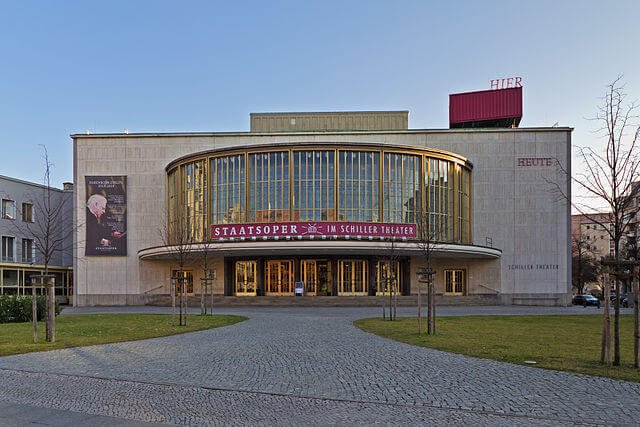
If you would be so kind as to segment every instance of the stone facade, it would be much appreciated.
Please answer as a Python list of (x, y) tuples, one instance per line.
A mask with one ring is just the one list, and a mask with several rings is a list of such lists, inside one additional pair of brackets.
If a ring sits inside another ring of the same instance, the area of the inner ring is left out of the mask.
[[(444, 286), (441, 272), (449, 267), (466, 269), (466, 294), (499, 294), (504, 303), (551, 305), (564, 305), (570, 303), (571, 287), (570, 256), (570, 207), (560, 193), (569, 195), (571, 128), (521, 128), (506, 129), (406, 130), (378, 131), (321, 131), (264, 133), (253, 132), (225, 133), (125, 134), (73, 135), (75, 200), (74, 223), (78, 225), (75, 237), (76, 302), (80, 305), (109, 304), (143, 304), (147, 295), (169, 292), (172, 263), (159, 256), (152, 259), (153, 248), (163, 246), (162, 229), (166, 219), (167, 177), (165, 167), (175, 160), (198, 152), (235, 147), (270, 146), (281, 144), (376, 144), (442, 150), (465, 157), (472, 163), (472, 245), (492, 248), (499, 256), (483, 257), (472, 254), (438, 255), (434, 261), (436, 287), (441, 291)], [(128, 255), (123, 257), (84, 256), (85, 176), (127, 175), (127, 219)], [(410, 293), (417, 292), (416, 271), (420, 264), (420, 254), (407, 249), (410, 265)], [(217, 274), (213, 292), (221, 294), (225, 291), (223, 256), (214, 256)], [(295, 242), (272, 242), (264, 251), (277, 253), (279, 247)], [(194, 284), (199, 289), (199, 275), (194, 267)], [(357, 245), (351, 251), (367, 251), (366, 242), (359, 249)], [(344, 251), (344, 242), (331, 242)]]

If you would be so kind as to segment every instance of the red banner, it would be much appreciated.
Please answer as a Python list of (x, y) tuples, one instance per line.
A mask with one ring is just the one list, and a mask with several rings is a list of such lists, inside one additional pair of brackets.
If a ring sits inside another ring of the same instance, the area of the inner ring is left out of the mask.
[(324, 236), (329, 237), (351, 238), (364, 237), (380, 237), (404, 239), (412, 239), (416, 237), (416, 224), (382, 223), (346, 222), (287, 222), (285, 223), (262, 223), (240, 224), (217, 224), (211, 226), (211, 238), (216, 239), (226, 239), (292, 237), (304, 237), (311, 238)]

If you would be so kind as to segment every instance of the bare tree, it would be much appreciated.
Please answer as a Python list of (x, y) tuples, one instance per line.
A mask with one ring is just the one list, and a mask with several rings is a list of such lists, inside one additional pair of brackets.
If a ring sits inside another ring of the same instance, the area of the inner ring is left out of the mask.
[[(379, 278), (384, 284), (384, 293), (388, 294), (389, 320), (395, 320), (397, 316), (397, 307), (398, 287), (399, 279), (398, 275), (400, 256), (397, 245), (396, 238), (392, 237), (387, 241), (385, 250), (383, 255), (378, 258), (378, 265), (381, 271), (378, 270)], [(383, 320), (385, 317), (385, 301), (382, 305)]]
[[(45, 285), (47, 289), (46, 320), (46, 342), (55, 342), (55, 283), (50, 276), (49, 267), (56, 256), (70, 252), (74, 227), (66, 227), (62, 219), (65, 215), (69, 215), (71, 211), (71, 198), (67, 198), (56, 189), (51, 186), (51, 174), (53, 166), (48, 156), (47, 148), (42, 146), (43, 153), (42, 157), (44, 170), (43, 185), (38, 191), (30, 195), (30, 200), (32, 204), (32, 217), (15, 224), (21, 234), (29, 237), (37, 254), (41, 256), (44, 269), (43, 273), (40, 277), (40, 283)], [(34, 338), (37, 334), (36, 325), (37, 319), (33, 319), (34, 323)], [(32, 296), (35, 300), (35, 288)]]
[(202, 250), (200, 257), (200, 259), (203, 275), (201, 280), (200, 301), (202, 315), (207, 315), (206, 296), (207, 292), (210, 292), (211, 296), (211, 314), (213, 314), (213, 286), (214, 276), (213, 271), (211, 268), (211, 258), (209, 252), (216, 248), (210, 238), (205, 238), (204, 242), (199, 245)]
[(425, 282), (427, 286), (427, 334), (436, 334), (436, 320), (435, 287), (433, 281), (433, 276), (435, 272), (432, 268), (433, 255), (436, 239), (429, 214), (425, 213), (421, 213), (418, 217), (417, 228), (418, 239), (416, 243), (417, 248), (421, 251), (424, 261), (424, 266), (419, 270), (420, 276), (418, 283), (418, 334), (421, 334), (421, 320), (422, 296), (421, 292), (422, 282)]
[(187, 303), (186, 295), (187, 291), (187, 276), (185, 272), (185, 267), (194, 259), (194, 253), (192, 249), (192, 233), (185, 221), (181, 221), (177, 218), (169, 218), (164, 224), (160, 232), (160, 236), (169, 253), (178, 266), (177, 275), (172, 274), (171, 279), (172, 313), (175, 317), (176, 292), (179, 298), (179, 326), (186, 325)]
[[(618, 76), (607, 88), (606, 93), (596, 115), (593, 119), (600, 126), (597, 131), (606, 141), (605, 145), (596, 149), (589, 147), (578, 147), (578, 154), (583, 163), (583, 169), (574, 176), (573, 180), (584, 195), (575, 197), (574, 205), (585, 217), (606, 229), (614, 245), (613, 253), (612, 276), (614, 280), (616, 295), (620, 296), (620, 281), (618, 277), (620, 266), (614, 263), (621, 261), (622, 239), (634, 215), (631, 194), (634, 188), (634, 182), (639, 180), (640, 153), (636, 146), (640, 132), (638, 124), (637, 104), (627, 101), (622, 78)], [(614, 365), (620, 365), (620, 298), (616, 298), (614, 310)], [(602, 206), (609, 214), (610, 223), (606, 223), (599, 215), (587, 214)], [(606, 318), (603, 330), (603, 351), (606, 342), (610, 341)]]

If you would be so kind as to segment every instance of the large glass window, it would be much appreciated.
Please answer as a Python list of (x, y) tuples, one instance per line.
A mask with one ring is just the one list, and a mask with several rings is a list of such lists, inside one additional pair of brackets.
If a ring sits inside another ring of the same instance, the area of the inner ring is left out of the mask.
[(470, 174), (468, 170), (457, 166), (458, 170), (458, 188), (459, 192), (458, 211), (458, 239), (462, 242), (468, 242), (471, 240), (470, 217)]
[[(370, 147), (354, 149), (320, 147), (316, 150), (296, 147), (276, 151), (261, 151), (251, 149), (239, 154), (207, 156), (184, 162), (168, 171), (168, 223), (171, 230), (181, 230), (187, 241), (201, 241), (208, 237), (208, 224), (243, 223), (273, 223), (295, 221), (380, 222), (417, 224), (421, 236), (428, 234), (432, 241), (471, 243), (471, 172), (466, 166), (454, 158), (421, 152)], [(11, 201), (3, 200), (3, 209), (8, 217), (12, 217)], [(23, 218), (28, 218), (28, 214), (23, 206)]]
[(204, 165), (203, 161), (198, 161), (181, 166), (183, 183), (182, 188), (183, 191), (182, 198), (184, 229), (188, 241), (202, 241), (204, 237), (204, 208), (205, 199), (204, 195), (205, 189), (205, 178)]
[(2, 218), (7, 219), (15, 219), (15, 201), (6, 199), (2, 199)]
[(383, 172), (384, 179), (383, 182), (383, 221), (394, 223), (417, 223), (421, 204), (420, 176), (421, 166), (421, 156), (389, 153), (385, 153), (384, 157)]
[(334, 151), (294, 151), (293, 156), (293, 206), (294, 212), (293, 217), (294, 221), (336, 221), (334, 178)]
[(31, 263), (35, 261), (35, 247), (32, 239), (22, 239), (22, 263)]
[(33, 222), (33, 205), (29, 203), (22, 203), (22, 221), (25, 222)]
[(167, 236), (170, 240), (170, 242), (174, 242), (174, 238), (177, 233), (179, 221), (179, 201), (178, 197), (179, 169), (173, 169), (168, 175), (168, 216), (167, 221), (168, 231)]
[(275, 152), (249, 154), (249, 189), (250, 207), (249, 216), (251, 222), (281, 222), (290, 221), (289, 184), (289, 151)]
[(241, 223), (245, 222), (246, 216), (246, 209), (245, 154), (215, 158), (211, 162), (212, 178), (212, 223)]
[(343, 221), (366, 222), (379, 222), (379, 152), (349, 151), (339, 151), (339, 220)]
[(11, 262), (15, 260), (14, 255), (14, 237), (2, 236), (2, 261), (7, 261)]
[(422, 232), (428, 233), (431, 240), (442, 241), (453, 241), (453, 204), (454, 200), (453, 195), (453, 165), (447, 161), (435, 159), (427, 159), (426, 187), (427, 199), (427, 205), (426, 207), (429, 221), (428, 225)]

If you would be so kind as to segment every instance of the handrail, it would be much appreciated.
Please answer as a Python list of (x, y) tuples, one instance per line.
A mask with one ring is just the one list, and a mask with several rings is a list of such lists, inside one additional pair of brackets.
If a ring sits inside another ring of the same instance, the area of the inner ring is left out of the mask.
[(500, 291), (490, 287), (484, 284), (479, 284), (479, 286), (483, 287), (492, 291), (498, 294), (500, 294)]
[(160, 285), (156, 287), (145, 291), (142, 293), (146, 294), (153, 291), (161, 288), (165, 286), (164, 285)]

